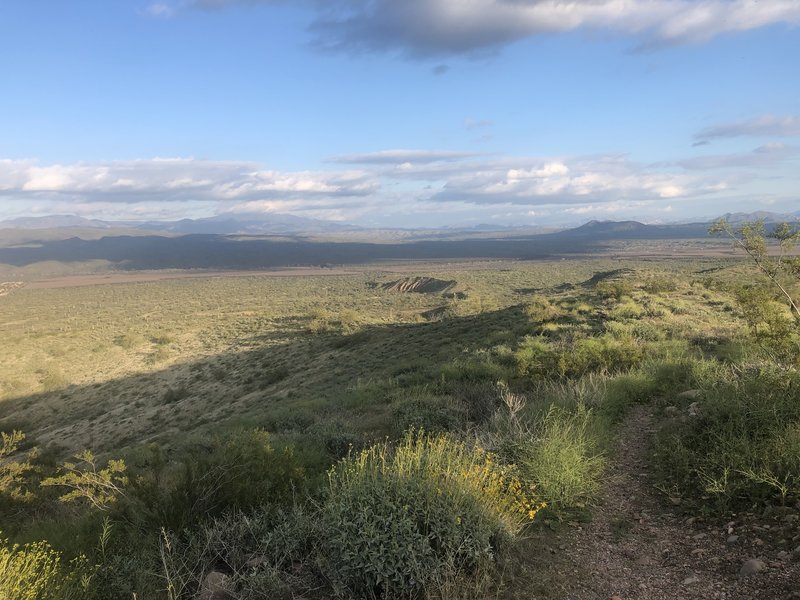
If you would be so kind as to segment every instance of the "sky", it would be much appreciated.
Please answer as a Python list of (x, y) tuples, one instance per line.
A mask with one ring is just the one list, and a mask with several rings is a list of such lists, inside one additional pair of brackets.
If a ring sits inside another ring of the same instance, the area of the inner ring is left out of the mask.
[(106, 0), (2, 0), (0, 7), (0, 219), (67, 213), (108, 220), (197, 218), (230, 213), (286, 213), (376, 227), (433, 227), (487, 224), (539, 226), (577, 224), (592, 219), (635, 219), (646, 222), (691, 221), (737, 211), (800, 211), (800, 0)]

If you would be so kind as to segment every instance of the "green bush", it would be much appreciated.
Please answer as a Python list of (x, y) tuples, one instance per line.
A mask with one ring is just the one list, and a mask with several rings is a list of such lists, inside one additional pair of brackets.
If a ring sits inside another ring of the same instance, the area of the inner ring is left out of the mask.
[(524, 307), (525, 314), (533, 324), (541, 324), (545, 322), (554, 320), (560, 317), (563, 313), (558, 307), (554, 305), (544, 296), (533, 296)]
[(622, 280), (611, 281), (607, 280), (599, 281), (595, 286), (595, 290), (602, 298), (612, 298), (619, 302), (625, 296), (630, 296), (633, 291), (633, 287), (628, 281)]
[(598, 422), (594, 411), (579, 405), (576, 411), (570, 411), (553, 406), (531, 429), (525, 428), (507, 433), (497, 441), (499, 454), (516, 465), (522, 478), (534, 486), (539, 496), (556, 510), (571, 509), (595, 497), (599, 490), (605, 465), (602, 448), (605, 425)]
[(392, 412), (394, 427), (399, 436), (411, 429), (417, 429), (435, 433), (453, 431), (459, 428), (464, 422), (466, 416), (465, 411), (455, 404), (451, 398), (434, 396), (421, 392), (409, 394), (406, 391), (406, 396), (393, 405)]
[(120, 508), (126, 520), (150, 529), (161, 527), (180, 532), (188, 525), (219, 515), (232, 508), (247, 509), (264, 505), (290, 505), (296, 492), (303, 488), (305, 481), (303, 469), (295, 459), (291, 448), (276, 449), (272, 446), (269, 434), (262, 430), (242, 430), (214, 440), (208, 447), (195, 447), (175, 466), (167, 464), (160, 450), (153, 447), (150, 457), (143, 462), (138, 473), (132, 477), (127, 496)]
[(555, 353), (547, 342), (543, 338), (525, 337), (515, 354), (518, 373), (522, 376), (533, 379), (537, 379), (552, 376), (558, 372), (558, 361)]
[(677, 282), (674, 278), (667, 276), (656, 276), (647, 280), (642, 286), (644, 290), (650, 293), (661, 293), (672, 292), (677, 289)]
[(528, 337), (523, 340), (516, 353), (518, 373), (522, 376), (535, 379), (539, 378), (554, 377), (566, 378), (583, 376), (588, 373), (609, 373), (623, 371), (635, 366), (642, 360), (643, 350), (630, 336), (617, 339), (608, 334), (596, 337), (579, 338), (571, 343), (549, 344), (541, 338)]
[(658, 433), (653, 459), (664, 488), (687, 497), (707, 496), (713, 499), (717, 508), (723, 510), (739, 507), (751, 506), (754, 502), (783, 503), (800, 498), (800, 374), (771, 367), (752, 370), (739, 375), (734, 371), (721, 372), (714, 384), (702, 387), (702, 397), (692, 415), (685, 415), (670, 422)]
[(509, 468), (498, 465), (482, 450), (469, 448), (447, 436), (431, 437), (410, 432), (398, 445), (380, 444), (341, 462), (330, 471), (328, 492), (322, 510), (324, 552), (331, 566), (330, 573), (342, 594), (360, 597), (416, 597), (433, 595), (444, 582), (473, 577), (488, 567), (502, 543), (516, 535), (537, 510)]

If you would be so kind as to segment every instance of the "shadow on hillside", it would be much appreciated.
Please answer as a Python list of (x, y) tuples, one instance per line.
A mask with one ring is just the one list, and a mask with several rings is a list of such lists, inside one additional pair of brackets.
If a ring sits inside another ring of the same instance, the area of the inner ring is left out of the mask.
[(241, 341), (248, 348), (173, 365), (149, 372), (87, 385), (71, 385), (63, 389), (2, 401), (0, 416), (0, 429), (22, 428), (34, 443), (53, 447), (56, 454), (63, 455), (84, 448), (113, 453), (151, 440), (170, 446), (192, 434), (203, 435), (237, 425), (259, 426), (275, 432), (291, 435), (338, 429), (381, 438), (392, 431), (391, 395), (402, 387), (418, 384), (435, 384), (443, 366), (469, 358), (471, 351), (506, 341), (526, 332), (527, 321), (520, 306), (472, 316), (447, 318), (441, 321), (415, 324), (369, 325), (352, 334), (337, 333), (313, 334), (297, 329), (292, 333), (259, 334)]
[(176, 237), (148, 236), (120, 236), (89, 240), (74, 238), (63, 240), (44, 240), (23, 246), (0, 248), (0, 263), (21, 267), (44, 261), (81, 262), (95, 260), (109, 261), (121, 269), (250, 269), (292, 266), (308, 266), (354, 264), (386, 260), (479, 259), (542, 259), (595, 251), (602, 247), (594, 240), (545, 236), (522, 239), (501, 239), (458, 241), (424, 241), (409, 243), (381, 244), (346, 242), (312, 242), (300, 240), (270, 240), (214, 235), (195, 234)]

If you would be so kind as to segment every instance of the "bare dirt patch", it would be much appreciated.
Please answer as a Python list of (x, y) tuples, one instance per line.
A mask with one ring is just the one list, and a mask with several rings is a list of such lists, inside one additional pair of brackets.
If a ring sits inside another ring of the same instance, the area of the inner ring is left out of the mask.
[(15, 290), (20, 288), (24, 286), (24, 282), (18, 281), (11, 282), (0, 282), (0, 297), (5, 296), (9, 294)]
[(442, 280), (431, 277), (408, 277), (399, 280), (387, 283), (382, 286), (384, 290), (405, 293), (443, 293), (455, 286), (457, 282), (453, 280)]

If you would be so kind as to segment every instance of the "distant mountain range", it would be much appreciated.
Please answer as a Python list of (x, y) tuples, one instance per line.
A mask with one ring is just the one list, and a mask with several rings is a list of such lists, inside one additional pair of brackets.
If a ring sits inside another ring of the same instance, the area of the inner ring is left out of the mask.
[[(115, 269), (259, 269), (285, 267), (342, 265), (404, 260), (442, 260), (498, 259), (527, 260), (594, 254), (609, 251), (617, 240), (709, 240), (709, 222), (682, 224), (645, 224), (635, 221), (592, 221), (575, 228), (546, 233), (520, 228), (504, 228), (488, 233), (481, 230), (393, 230), (347, 229), (348, 226), (284, 215), (258, 215), (259, 219), (241, 220), (237, 217), (141, 223), (95, 221), (71, 216), (18, 219), (0, 224), (0, 264), (17, 268), (46, 263), (96, 265), (99, 260)], [(775, 218), (757, 212), (753, 215), (731, 215), (739, 223), (754, 216), (770, 220)], [(775, 220), (788, 220), (784, 214)], [(790, 215), (794, 221), (800, 215)]]
[(178, 234), (216, 234), (221, 235), (244, 234), (254, 234), (309, 233), (356, 230), (360, 228), (350, 225), (345, 225), (334, 222), (275, 213), (221, 215), (208, 218), (192, 219), (183, 219), (176, 221), (109, 221), (90, 219), (72, 215), (52, 215), (40, 217), (26, 217), (0, 221), (0, 228), (23, 229), (55, 229), (70, 228), (113, 229), (140, 229), (153, 232), (160, 231)]
[[(0, 221), (0, 229), (46, 230), (71, 228), (100, 230), (105, 229), (139, 230), (176, 234), (257, 235), (306, 234), (364, 232), (370, 229), (349, 224), (277, 213), (236, 213), (196, 219), (183, 219), (175, 221), (110, 221), (85, 218), (73, 215), (51, 215), (39, 217), (25, 217)], [(646, 224), (636, 221), (591, 221), (576, 228), (560, 230), (559, 234), (600, 239), (627, 239), (669, 237), (705, 237), (711, 219), (702, 222), (686, 223)], [(784, 214), (765, 211), (757, 211), (750, 213), (729, 213), (722, 216), (733, 224), (759, 219), (769, 223), (788, 222), (800, 222), (800, 211)], [(519, 228), (483, 224), (470, 227), (422, 228), (414, 230), (417, 238), (439, 237), (461, 231), (473, 233), (499, 231), (507, 233)], [(541, 229), (541, 233), (546, 233), (546, 228), (527, 228), (531, 230)]]
[(728, 213), (722, 216), (728, 221), (733, 224), (741, 223), (746, 221), (763, 220), (768, 223), (793, 222), (800, 221), (800, 211), (792, 213), (777, 213), (766, 211), (756, 211), (749, 213)]

